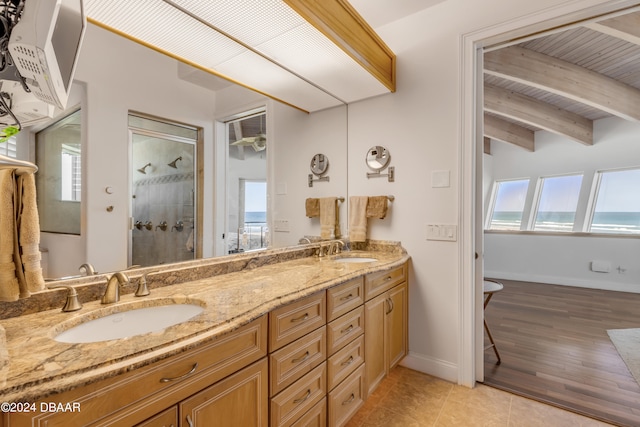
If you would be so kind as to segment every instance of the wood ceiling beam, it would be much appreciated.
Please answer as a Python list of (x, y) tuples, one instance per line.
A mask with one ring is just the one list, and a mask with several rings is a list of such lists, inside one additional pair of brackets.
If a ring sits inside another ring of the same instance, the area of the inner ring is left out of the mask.
[(484, 73), (541, 89), (577, 101), (627, 120), (640, 121), (640, 90), (600, 74), (568, 62), (527, 49), (515, 46), (489, 52), (484, 55)]
[(583, 117), (528, 96), (523, 95), (506, 89), (491, 85), (484, 85), (484, 109), (489, 112), (521, 122), (571, 139), (586, 145), (593, 145), (593, 122)]
[(585, 25), (588, 28), (626, 41), (640, 46), (640, 12), (635, 12), (624, 15)]
[(371, 27), (347, 1), (343, 0), (283, 0), (286, 4), (327, 37), (375, 77), (393, 93), (396, 89), (396, 56)]
[(484, 154), (491, 154), (491, 139), (485, 136), (483, 141), (484, 145), (483, 150), (484, 148)]
[(532, 152), (534, 151), (534, 132), (521, 126), (491, 115), (484, 113), (484, 136), (490, 138), (518, 146)]

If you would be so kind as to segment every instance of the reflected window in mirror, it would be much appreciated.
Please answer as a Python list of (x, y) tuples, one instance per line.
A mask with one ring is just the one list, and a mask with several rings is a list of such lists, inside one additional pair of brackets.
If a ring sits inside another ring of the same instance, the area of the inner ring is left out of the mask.
[(41, 232), (45, 232), (80, 235), (81, 225), (81, 178), (82, 174), (81, 159), (82, 155), (81, 132), (81, 110), (77, 110), (35, 134), (36, 160), (39, 169), (36, 175), (37, 198)]
[(0, 144), (0, 154), (11, 158), (17, 158), (16, 152), (17, 150), (17, 145), (15, 136), (11, 136), (5, 142)]
[(228, 147), (227, 199), (228, 209), (226, 240), (227, 253), (236, 253), (265, 248), (269, 246), (269, 239), (267, 223), (268, 214), (267, 209), (267, 157), (266, 114), (263, 109), (247, 112), (225, 123)]

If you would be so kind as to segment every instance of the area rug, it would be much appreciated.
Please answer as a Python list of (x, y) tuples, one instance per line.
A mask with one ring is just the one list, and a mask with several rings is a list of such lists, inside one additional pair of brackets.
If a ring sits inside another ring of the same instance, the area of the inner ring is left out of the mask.
[(607, 330), (608, 335), (625, 363), (638, 384), (640, 384), (640, 328), (634, 328), (630, 329), (617, 329)]

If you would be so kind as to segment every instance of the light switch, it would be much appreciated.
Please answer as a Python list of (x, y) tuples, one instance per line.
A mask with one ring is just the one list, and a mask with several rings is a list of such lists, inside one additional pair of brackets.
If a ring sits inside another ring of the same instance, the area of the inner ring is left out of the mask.
[(274, 220), (274, 231), (277, 232), (288, 232), (290, 231), (289, 226), (289, 220), (285, 219), (277, 219), (279, 220)]
[(427, 224), (426, 233), (426, 240), (443, 241), (457, 241), (457, 226), (449, 224)]

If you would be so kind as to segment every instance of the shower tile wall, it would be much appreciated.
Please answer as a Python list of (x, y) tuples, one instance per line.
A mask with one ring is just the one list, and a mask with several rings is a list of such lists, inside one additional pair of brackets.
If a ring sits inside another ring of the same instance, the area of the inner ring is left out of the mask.
[[(157, 140), (153, 144), (148, 141), (134, 146), (134, 159), (132, 212), (134, 223), (151, 221), (152, 226), (150, 230), (143, 226), (139, 230), (135, 225), (132, 231), (132, 264), (145, 266), (183, 261), (194, 259), (194, 197), (193, 146), (163, 140), (160, 144)], [(181, 155), (184, 159), (178, 162), (178, 169), (171, 168), (166, 164)], [(143, 175), (136, 168), (145, 164), (147, 160), (152, 164)], [(167, 221), (167, 228), (163, 231), (159, 226), (163, 221)], [(183, 224), (182, 231), (176, 225), (180, 220)]]

